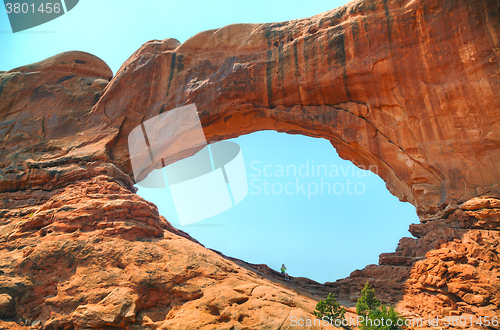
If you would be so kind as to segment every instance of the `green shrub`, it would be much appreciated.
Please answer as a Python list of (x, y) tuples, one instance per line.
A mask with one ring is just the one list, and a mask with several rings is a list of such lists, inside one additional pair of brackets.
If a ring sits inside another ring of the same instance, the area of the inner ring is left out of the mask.
[[(404, 328), (397, 325), (399, 320), (399, 324), (404, 324), (404, 319), (400, 315), (393, 307), (384, 305), (376, 297), (375, 291), (367, 281), (361, 292), (361, 296), (356, 303), (356, 310), (360, 323), (358, 325), (360, 330), (398, 330)], [(329, 293), (326, 299), (318, 302), (314, 315), (318, 318), (336, 324), (340, 325), (345, 329), (352, 329), (351, 327), (343, 324), (348, 324), (351, 322), (345, 322), (346, 309), (338, 303), (333, 293)]]
[(395, 311), (393, 307), (384, 305), (376, 298), (375, 291), (367, 281), (361, 292), (361, 296), (358, 300), (356, 306), (356, 312), (359, 316), (363, 316), (363, 322), (358, 326), (362, 330), (373, 330), (377, 329), (384, 330), (397, 330), (403, 328), (397, 325), (400, 319), (400, 324), (404, 324), (404, 320), (397, 311)]
[(356, 313), (359, 315), (365, 315), (371, 310), (377, 309), (381, 304), (380, 300), (376, 299), (375, 290), (371, 286), (367, 280), (364, 287), (361, 292), (361, 297), (357, 300), (356, 307)]
[[(345, 317), (346, 309), (341, 306), (337, 301), (333, 293), (329, 293), (326, 299), (319, 301), (316, 306), (316, 310), (313, 315), (322, 320), (326, 320), (329, 322), (335, 322), (336, 319), (341, 325)], [(345, 329), (352, 329), (348, 326), (341, 326)]]

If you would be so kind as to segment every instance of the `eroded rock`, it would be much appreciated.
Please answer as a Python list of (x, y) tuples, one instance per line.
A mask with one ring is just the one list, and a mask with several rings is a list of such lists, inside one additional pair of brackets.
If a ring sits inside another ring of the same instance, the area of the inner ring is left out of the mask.
[[(127, 60), (113, 79), (106, 63), (88, 53), (70, 52), (0, 74), (0, 292), (4, 309), (16, 323), (0, 321), (0, 327), (82, 328), (112, 326), (134, 328), (179, 329), (228, 328), (289, 328), (289, 317), (311, 318), (316, 300), (333, 290), (342, 301), (354, 301), (368, 279), (382, 299), (413, 315), (464, 315), (491, 316), (499, 313), (498, 274), (500, 143), (498, 38), (498, 0), (354, 1), (337, 9), (306, 19), (270, 24), (240, 24), (203, 32), (181, 44), (172, 39), (149, 41)], [(360, 166), (374, 166), (393, 194), (414, 204), (423, 222), (409, 229), (416, 238), (403, 238), (395, 252), (381, 255), (379, 264), (354, 271), (348, 278), (323, 285), (307, 279), (293, 279), (296, 293), (274, 279), (274, 272), (262, 265), (251, 265), (228, 258), (207, 249), (159, 216), (155, 206), (135, 195), (127, 145), (128, 133), (144, 120), (189, 102), (197, 105), (206, 137), (211, 142), (266, 129), (328, 138), (342, 157)]]

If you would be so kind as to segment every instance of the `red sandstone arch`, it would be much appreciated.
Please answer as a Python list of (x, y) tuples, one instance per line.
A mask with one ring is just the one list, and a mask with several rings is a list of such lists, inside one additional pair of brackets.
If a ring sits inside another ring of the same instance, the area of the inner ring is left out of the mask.
[[(106, 64), (94, 56), (79, 52), (64, 53), (38, 63), (0, 73), (0, 219), (12, 224), (3, 243), (10, 254), (27, 240), (43, 240), (47, 226), (64, 233), (70, 230), (97, 231), (88, 219), (119, 234), (155, 237), (167, 230), (182, 234), (162, 222), (154, 207), (134, 196), (127, 146), (127, 133), (144, 120), (185, 103), (196, 103), (208, 141), (216, 141), (264, 129), (328, 138), (342, 157), (361, 165), (377, 165), (381, 176), (392, 193), (416, 206), (423, 223), (409, 227), (416, 239), (402, 239), (395, 253), (380, 255), (380, 263), (353, 272), (350, 277), (321, 287), (348, 299), (368, 277), (389, 298), (425, 315), (455, 311), (488, 315), (498, 313), (500, 292), (495, 296), (493, 283), (498, 280), (499, 254), (500, 182), (499, 4), (499, 0), (366, 0), (351, 2), (345, 6), (307, 19), (271, 24), (240, 24), (200, 33), (182, 44), (172, 39), (148, 42), (127, 60), (114, 77)], [(61, 209), (60, 203), (72, 202), (74, 193), (87, 209)], [(103, 212), (104, 205), (117, 214), (109, 223)], [(27, 289), (22, 284), (10, 293), (23, 297)], [(136, 212), (133, 219), (123, 218), (125, 208)], [(112, 192), (120, 192), (121, 203), (104, 204), (117, 197)], [(42, 212), (29, 220), (30, 209)], [(49, 311), (53, 308), (46, 304), (39, 308)], [(120, 227), (122, 221), (129, 221), (128, 227)], [(32, 302), (41, 297), (33, 293)]]
[(475, 196), (497, 191), (500, 177), (500, 118), (497, 110), (500, 104), (498, 68), (498, 21), (494, 17), (498, 10), (497, 1), (457, 1), (440, 3), (433, 0), (399, 1), (354, 1), (340, 8), (307, 19), (271, 24), (238, 24), (199, 33), (182, 44), (172, 39), (147, 42), (123, 64), (94, 108), (92, 118), (112, 123), (123, 120), (117, 140), (111, 148), (118, 165), (131, 175), (127, 160), (126, 139), (128, 132), (142, 121), (159, 113), (187, 103), (196, 103), (208, 141), (215, 141), (266, 129), (326, 138), (331, 141), (341, 157), (360, 165), (376, 165), (389, 190), (400, 199), (411, 202), (423, 217), (439, 216), (447, 205), (461, 203)]

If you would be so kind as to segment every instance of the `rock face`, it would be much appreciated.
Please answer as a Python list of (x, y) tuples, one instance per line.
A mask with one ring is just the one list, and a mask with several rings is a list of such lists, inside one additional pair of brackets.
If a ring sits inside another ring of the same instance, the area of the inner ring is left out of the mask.
[(227, 329), (235, 327), (268, 328), (280, 328), (290, 315), (311, 319), (315, 302), (264, 279), (206, 249), (198, 243), (182, 237), (187, 235), (173, 229), (163, 217), (159, 216), (155, 206), (143, 200), (124, 186), (123, 182), (106, 174), (97, 174), (105, 169), (96, 168), (91, 175), (61, 189), (44, 204), (29, 208), (17, 209), (3, 214), (1, 235), (2, 251), (0, 286), (4, 292), (0, 297), (0, 303), (11, 307), (6, 312), (17, 314), (27, 325), (39, 323), (46, 329), (78, 328), (102, 328), (110, 325), (130, 329), (209, 329), (218, 324)]
[(386, 301), (397, 305), (400, 310), (405, 310), (420, 316), (438, 316), (463, 315), (467, 318), (483, 316), (491, 318), (500, 314), (500, 238), (498, 227), (500, 221), (499, 208), (500, 199), (490, 198), (474, 198), (463, 204), (445, 219), (437, 220), (411, 226), (410, 231), (417, 239), (405, 238), (401, 240), (395, 253), (381, 254), (378, 265), (371, 265), (362, 270), (354, 271), (348, 278), (332, 283), (325, 283), (325, 287), (342, 298), (354, 301), (358, 298), (359, 290), (355, 290), (363, 285), (368, 280), (375, 287), (379, 289), (379, 295)]
[(111, 151), (119, 167), (131, 175), (127, 146), (128, 133), (142, 121), (168, 110), (189, 103), (197, 105), (207, 139), (213, 141), (265, 129), (323, 137), (329, 139), (342, 157), (364, 166), (377, 165), (379, 174), (393, 194), (414, 204), (422, 217), (435, 218), (441, 216), (447, 205), (464, 202), (478, 195), (499, 193), (500, 161), (499, 70), (498, 53), (499, 9), (497, 0), (448, 1), (426, 0), (390, 0), (378, 1), (352, 1), (345, 6), (308, 19), (270, 24), (238, 24), (200, 33), (180, 45), (171, 39), (146, 43), (124, 63), (94, 108), (92, 117), (112, 123), (124, 121)]
[(88, 125), (86, 119), (111, 77), (110, 69), (100, 60), (86, 53), (72, 52), (62, 54), (37, 64), (1, 74), (1, 107), (3, 140), (1, 177), (0, 246), (0, 329), (42, 328), (47, 329), (181, 329), (290, 328), (289, 318), (312, 320), (315, 301), (281, 285), (268, 280), (205, 248), (189, 235), (172, 227), (158, 212), (156, 206), (137, 196), (131, 178), (115, 166), (109, 148), (121, 126)]
[(90, 54), (78, 52), (64, 53), (35, 64), (0, 73), (0, 295), (1, 317), (47, 329), (73, 328), (186, 329), (288, 328), (291, 317), (311, 318), (315, 298), (296, 288), (299, 294), (273, 281), (265, 267), (244, 265), (208, 250), (159, 216), (155, 206), (135, 195), (127, 141), (129, 132), (145, 120), (176, 107), (195, 102), (207, 138), (211, 142), (265, 129), (328, 138), (341, 156), (367, 168), (373, 164), (393, 194), (414, 204), (422, 222), (409, 228), (415, 239), (402, 239), (395, 252), (381, 255), (379, 265), (371, 265), (342, 280), (322, 285), (303, 279), (296, 281), (307, 291), (319, 294), (334, 291), (341, 299), (353, 301), (366, 279), (371, 281), (382, 298), (415, 315), (498, 315), (500, 304), (499, 267), (500, 153), (499, 0), (363, 0), (307, 19), (271, 24), (239, 24), (200, 33), (182, 44), (172, 39), (149, 41), (128, 59), (114, 77), (105, 63)]

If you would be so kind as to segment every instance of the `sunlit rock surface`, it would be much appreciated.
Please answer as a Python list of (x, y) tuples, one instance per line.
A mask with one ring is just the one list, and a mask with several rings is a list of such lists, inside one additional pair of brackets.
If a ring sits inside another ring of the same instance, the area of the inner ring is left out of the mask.
[[(185, 329), (287, 329), (291, 316), (310, 318), (316, 301), (332, 290), (346, 304), (355, 300), (363, 283), (369, 280), (385, 302), (394, 304), (408, 316), (442, 315), (498, 316), (500, 303), (499, 268), (500, 157), (499, 36), (499, 1), (368, 0), (351, 2), (345, 6), (307, 19), (279, 23), (234, 25), (201, 33), (181, 44), (172, 39), (148, 42), (127, 60), (114, 77), (106, 64), (95, 56), (79, 52), (64, 53), (38, 63), (0, 73), (0, 319), (0, 327), (15, 329), (27, 324), (46, 329), (70, 328)], [(328, 138), (342, 157), (364, 166), (375, 165), (391, 193), (414, 204), (423, 222), (409, 228), (415, 239), (403, 238), (395, 252), (380, 255), (380, 264), (354, 271), (348, 278), (324, 285), (298, 277), (286, 283), (265, 265), (251, 265), (219, 255), (173, 227), (158, 214), (156, 207), (135, 194), (127, 144), (128, 133), (143, 121), (186, 103), (196, 103), (207, 140), (215, 141), (266, 129)]]

